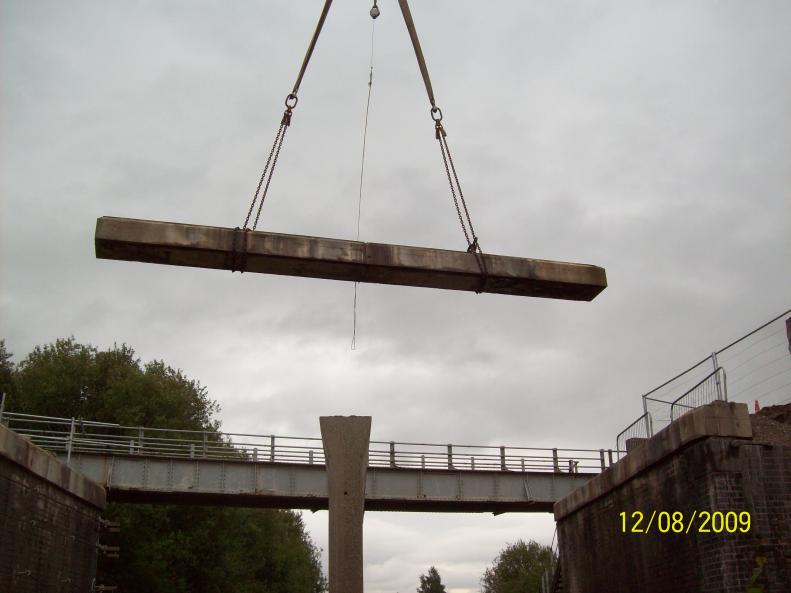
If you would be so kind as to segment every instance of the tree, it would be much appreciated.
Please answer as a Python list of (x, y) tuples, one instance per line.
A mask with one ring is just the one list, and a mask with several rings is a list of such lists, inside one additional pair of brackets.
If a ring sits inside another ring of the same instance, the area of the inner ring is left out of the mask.
[(445, 593), (445, 586), (442, 584), (440, 575), (435, 567), (431, 566), (426, 575), (420, 575), (420, 586), (416, 589), (417, 593)]
[(551, 567), (555, 555), (550, 548), (531, 540), (528, 544), (521, 540), (513, 544), (508, 544), (494, 560), (494, 564), (491, 568), (487, 568), (481, 580), (481, 587), (482, 593), (539, 593), (541, 576)]
[[(109, 504), (104, 517), (121, 522), (121, 557), (105, 571), (106, 581), (119, 585), (120, 590), (141, 593), (318, 593), (326, 591), (326, 582), (321, 569), (319, 551), (313, 544), (298, 513), (283, 510), (154, 505)], [(68, 338), (35, 349), (15, 367), (0, 340), (0, 381), (7, 370), (10, 383), (7, 411), (61, 417), (73, 417), (132, 426), (148, 426), (186, 430), (217, 430), (220, 424), (214, 417), (220, 408), (199, 382), (158, 360), (142, 364), (133, 349), (123, 344), (103, 351)]]
[(0, 339), (0, 394), (3, 394), (10, 399), (13, 382), (13, 374), (14, 366), (11, 360), (12, 356), (11, 353), (7, 352), (4, 339)]

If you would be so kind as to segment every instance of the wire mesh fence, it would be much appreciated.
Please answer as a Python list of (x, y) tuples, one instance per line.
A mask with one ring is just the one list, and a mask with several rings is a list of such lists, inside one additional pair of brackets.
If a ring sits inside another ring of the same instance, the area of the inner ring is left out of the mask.
[[(648, 392), (642, 396), (644, 414), (640, 417), (648, 428), (647, 435), (637, 434), (632, 436), (652, 436), (686, 411), (715, 400), (730, 400), (763, 407), (791, 402), (791, 308), (703, 359), (699, 362)], [(639, 418), (627, 430), (640, 424)], [(620, 444), (621, 437), (620, 433), (615, 440)], [(618, 444), (617, 451), (623, 448)]]

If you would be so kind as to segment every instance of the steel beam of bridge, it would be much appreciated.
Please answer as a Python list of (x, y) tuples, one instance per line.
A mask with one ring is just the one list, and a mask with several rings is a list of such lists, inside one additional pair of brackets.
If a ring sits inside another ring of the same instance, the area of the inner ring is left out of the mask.
[[(71, 454), (70, 465), (106, 488), (109, 501), (181, 504), (210, 504), (318, 510), (328, 509), (327, 476), (325, 466), (316, 464), (254, 462), (239, 460), (89, 453)], [(461, 512), (551, 512), (553, 503), (581, 486), (596, 474), (570, 473), (368, 467), (365, 494), (365, 509), (383, 511)], [(60, 458), (66, 462), (66, 454), (59, 454)]]

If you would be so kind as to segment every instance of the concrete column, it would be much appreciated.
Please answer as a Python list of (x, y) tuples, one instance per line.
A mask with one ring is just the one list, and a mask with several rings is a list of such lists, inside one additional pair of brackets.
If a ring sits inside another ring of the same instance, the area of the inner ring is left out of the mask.
[(327, 470), (329, 507), (329, 593), (363, 593), (363, 525), (366, 477), (371, 421), (370, 416), (332, 416), (319, 418)]

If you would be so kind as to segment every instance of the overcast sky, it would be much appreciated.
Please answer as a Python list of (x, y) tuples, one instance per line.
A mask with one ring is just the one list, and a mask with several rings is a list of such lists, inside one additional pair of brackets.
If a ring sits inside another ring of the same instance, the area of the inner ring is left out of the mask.
[[(375, 285), (359, 287), (357, 350), (351, 351), (353, 285), (339, 282), (95, 260), (93, 238), (96, 217), (108, 215), (233, 227), (241, 224), (323, 2), (186, 0), (90, 1), (3, 0), (0, 18), (1, 334), (18, 360), (33, 347), (68, 335), (103, 348), (125, 341), (145, 360), (160, 358), (200, 380), (221, 404), (224, 430), (317, 436), (319, 414), (371, 414), (373, 439), (594, 448), (613, 446), (616, 433), (641, 412), (639, 395), (791, 305), (791, 4), (787, 0), (551, 1), (492, 2), (413, 0), (412, 9), (466, 197), (485, 252), (597, 264), (607, 269), (609, 287), (590, 304)], [(278, 232), (354, 239), (371, 30), (368, 1), (336, 0), (310, 64), (259, 227)], [(362, 240), (454, 249), (466, 248), (451, 201), (421, 78), (396, 1), (381, 0), (375, 38), (375, 64), (361, 224)], [(477, 591), (479, 577), (504, 545), (520, 538), (550, 542), (554, 526), (550, 515), (443, 515), (368, 513), (365, 520), (366, 591), (408, 593), (433, 563), (452, 593)], [(326, 548), (326, 512), (304, 515), (316, 542)]]

